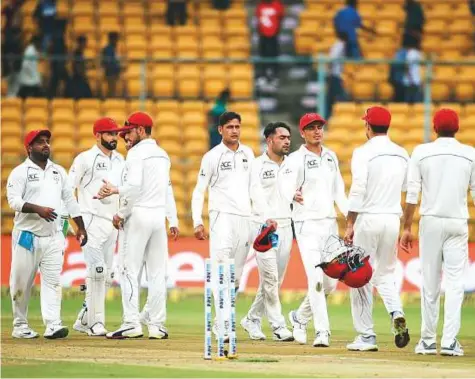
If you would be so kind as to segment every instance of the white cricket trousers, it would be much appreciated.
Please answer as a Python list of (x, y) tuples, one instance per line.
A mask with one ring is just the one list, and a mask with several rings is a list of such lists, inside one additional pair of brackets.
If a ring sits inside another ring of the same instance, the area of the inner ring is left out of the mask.
[(118, 232), (114, 227), (111, 220), (103, 218), (90, 214), (84, 214), (83, 218), (88, 236), (88, 242), (82, 249), (87, 267), (86, 286), (86, 317), (89, 328), (99, 322), (105, 325), (105, 298), (107, 289), (112, 283), (114, 275), (114, 271), (112, 266), (115, 247), (117, 242)]
[(302, 323), (306, 324), (313, 317), (316, 332), (323, 331), (330, 331), (330, 326), (329, 322), (325, 295), (330, 293), (336, 288), (337, 280), (326, 276), (321, 268), (315, 268), (315, 266), (321, 263), (323, 250), (326, 242), (330, 235), (338, 235), (338, 226), (335, 218), (328, 218), (326, 219), (298, 221), (294, 223), (296, 237), (305, 271), (307, 276), (308, 286), (308, 290), (307, 295), (297, 311), (297, 319)]
[[(212, 273), (211, 277), (216, 312), (218, 303), (217, 278), (217, 262), (224, 262), (228, 259), (234, 259), (235, 267), (236, 289), (239, 287), (239, 283), (249, 250), (250, 242), (250, 225), (249, 217), (242, 216), (216, 211), (209, 212), (210, 246), (210, 256), (212, 264)], [(229, 270), (225, 264), (224, 307), (225, 311), (224, 320), (228, 322), (230, 313), (229, 288)]]
[[(251, 306), (247, 316), (253, 320), (260, 320), (265, 313), (272, 328), (275, 329), (286, 325), (284, 316), (282, 314), (282, 309), (279, 294), (279, 290), (284, 278), (291, 251), (293, 237), (290, 219), (288, 225), (284, 226), (278, 226), (276, 233), (278, 236), (278, 246), (263, 253), (257, 252), (251, 247), (251, 251), (255, 251), (259, 274), (259, 285), (255, 299)], [(260, 231), (262, 224), (251, 221), (251, 241), (254, 241)]]
[(15, 327), (28, 324), (27, 317), (28, 307), (31, 291), (38, 268), (40, 269), (41, 279), (41, 290), (40, 297), (43, 322), (45, 326), (61, 324), (61, 318), (60, 314), (61, 310), (62, 286), (60, 282), (60, 276), (63, 265), (64, 237), (60, 231), (51, 236), (45, 237), (34, 237), (34, 250), (30, 251), (18, 245), (18, 240), (22, 232), (13, 228), (12, 235), (12, 258), (10, 278), (10, 291), (12, 300), (13, 318), (13, 326)]
[(464, 286), (463, 279), (468, 260), (468, 228), (467, 221), (463, 219), (444, 218), (429, 216), (422, 216), (420, 220), (419, 241), (422, 278), (421, 295), (421, 313), (422, 317), (421, 338), (428, 343), (436, 343), (436, 335), (439, 313), (441, 281), (442, 265), (444, 270), (445, 288), (445, 312), (441, 346), (446, 347), (451, 345), (459, 332), (461, 321), (461, 311), (464, 294)]
[(140, 294), (140, 275), (144, 263), (147, 274), (148, 285), (147, 306), (150, 317), (150, 324), (158, 326), (166, 322), (166, 300), (167, 294), (166, 279), (168, 248), (164, 208), (156, 208), (134, 207), (131, 215), (124, 225), (123, 248), (120, 248), (120, 279), (123, 309), (123, 323), (129, 325), (140, 326), (139, 300)]
[(397, 246), (400, 228), (400, 219), (398, 214), (360, 214), (356, 221), (354, 231), (354, 245), (363, 248), (370, 256), (370, 262), (373, 268), (373, 273), (371, 281), (363, 287), (356, 289), (351, 288), (350, 293), (352, 316), (355, 329), (359, 334), (366, 336), (375, 336), (372, 314), (373, 302), (373, 287), (375, 287), (382, 299), (389, 314), (396, 312), (403, 313), (402, 305), (395, 278), (395, 271), (397, 263)]

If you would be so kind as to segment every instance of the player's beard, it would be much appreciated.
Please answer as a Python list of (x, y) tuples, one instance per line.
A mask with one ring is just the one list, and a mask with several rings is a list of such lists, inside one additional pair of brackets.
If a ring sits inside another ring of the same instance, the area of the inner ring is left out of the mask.
[(101, 145), (105, 148), (111, 151), (116, 149), (117, 147), (117, 141), (113, 141), (115, 140), (109, 142), (105, 141), (101, 136)]
[(30, 153), (30, 157), (31, 157), (33, 161), (45, 162), (49, 159), (50, 155), (50, 151), (40, 151), (34, 152), (36, 151), (31, 151)]

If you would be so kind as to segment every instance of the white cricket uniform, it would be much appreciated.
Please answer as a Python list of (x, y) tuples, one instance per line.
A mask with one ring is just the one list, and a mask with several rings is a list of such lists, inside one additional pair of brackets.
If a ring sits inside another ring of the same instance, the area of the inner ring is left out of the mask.
[(259, 287), (254, 301), (248, 313), (248, 318), (252, 320), (260, 320), (265, 313), (273, 329), (286, 326), (279, 297), (279, 289), (284, 277), (290, 255), (292, 244), (291, 211), (290, 207), (295, 190), (288, 184), (292, 177), (292, 170), (286, 165), (287, 158), (280, 165), (272, 160), (265, 153), (254, 160), (251, 171), (250, 194), (252, 205), (251, 228), (251, 241), (255, 240), (260, 231), (261, 226), (269, 219), (275, 220), (278, 225), (276, 233), (278, 237), (278, 245), (264, 253), (255, 252), (260, 278)]
[(96, 144), (90, 149), (81, 153), (75, 158), (69, 172), (70, 181), (77, 192), (78, 200), (88, 236), (88, 243), (82, 248), (87, 268), (86, 285), (86, 303), (87, 313), (86, 317), (89, 328), (98, 323), (105, 324), (105, 297), (107, 287), (111, 285), (114, 275), (114, 271), (112, 265), (114, 252), (117, 240), (117, 231), (112, 224), (112, 219), (118, 210), (118, 194), (101, 200), (94, 199), (106, 179), (115, 186), (119, 185), (123, 168), (125, 164), (123, 156), (114, 150), (109, 158)]
[(148, 284), (148, 295), (147, 300), (150, 319), (150, 325), (162, 326), (166, 319), (166, 278), (168, 251), (166, 224), (165, 220), (169, 207), (174, 208), (173, 222), (170, 222), (170, 227), (178, 227), (178, 220), (176, 216), (176, 206), (170, 179), (170, 173), (171, 163), (167, 153), (152, 139), (146, 139), (141, 141), (129, 150), (127, 154), (123, 185), (119, 187), (119, 193), (121, 206), (117, 214), (124, 219), (124, 245), (121, 249), (120, 266), (120, 279), (124, 314), (122, 323), (135, 327), (140, 327), (139, 312), (139, 296), (140, 292), (139, 277), (143, 264), (146, 265)]
[(348, 204), (343, 181), (339, 167), (339, 163), (336, 154), (326, 147), (322, 147), (321, 155), (315, 154), (302, 145), (300, 149), (289, 155), (289, 159), (295, 175), (294, 185), (295, 189), (301, 189), (303, 200), (303, 205), (294, 202), (292, 217), (294, 222), (295, 234), (306, 273), (308, 282), (308, 293), (297, 312), (297, 317), (301, 323), (306, 323), (313, 317), (316, 331), (330, 331), (325, 293), (330, 293), (335, 289), (337, 281), (326, 276), (320, 268), (314, 267), (321, 263), (323, 249), (329, 236), (338, 234), (338, 227), (336, 219), (335, 202), (341, 212), (346, 216)]
[(446, 281), (445, 300), (445, 316), (441, 346), (448, 347), (453, 343), (459, 331), (461, 323), (461, 310), (464, 294), (463, 274), (468, 262), (468, 229), (467, 188), (470, 188), (472, 198), (475, 199), (475, 148), (462, 144), (453, 138), (438, 138), (436, 141), (418, 146), (414, 149), (409, 167), (406, 203), (417, 204), (420, 191), (422, 190), (422, 197), (420, 209), (419, 245), (422, 275), (421, 298), (422, 315), (421, 338), (428, 344), (436, 343), (436, 334), (439, 312), (442, 265)]
[[(213, 266), (213, 272), (217, 272), (215, 264), (226, 259), (235, 259), (236, 285), (238, 287), (248, 253), (251, 235), (250, 236), (249, 218), (251, 214), (251, 206), (249, 190), (251, 166), (254, 159), (253, 151), (241, 143), (236, 151), (232, 151), (222, 142), (206, 153), (203, 157), (195, 188), (192, 197), (192, 215), (194, 227), (203, 225), (202, 214), (206, 188), (209, 192), (208, 208), (209, 212), (210, 256)], [(225, 285), (225, 295), (224, 299), (225, 309), (230, 306), (227, 285)], [(212, 274), (212, 280), (215, 299), (217, 299), (217, 292), (216, 277)], [(226, 277), (230, 274), (226, 272)]]
[(388, 136), (376, 136), (354, 151), (351, 164), (352, 178), (352, 184), (349, 196), (349, 211), (359, 213), (354, 228), (354, 245), (362, 248), (370, 255), (370, 259), (373, 269), (373, 275), (370, 283), (358, 289), (351, 289), (350, 293), (354, 326), (357, 332), (364, 336), (375, 336), (372, 316), (373, 286), (375, 286), (383, 300), (388, 313), (399, 312), (403, 313), (401, 301), (396, 287), (394, 274), (397, 262), (397, 246), (400, 227), (400, 218), (402, 214), (401, 201), (401, 193), (406, 191), (407, 170), (409, 158), (407, 151), (390, 140)]
[[(15, 211), (14, 227), (12, 233), (12, 258), (10, 280), (10, 289), (12, 301), (14, 327), (28, 324), (27, 318), (28, 304), (33, 283), (39, 266), (41, 275), (41, 309), (44, 325), (49, 326), (62, 325), (60, 316), (62, 288), (60, 279), (63, 263), (64, 238), (58, 228), (58, 222), (48, 222), (33, 213), (23, 213), (22, 208), (26, 202), (36, 205), (53, 208), (60, 217), (62, 202), (73, 219), (80, 216), (80, 209), (73, 195), (73, 191), (64, 168), (49, 160), (44, 170), (27, 158), (23, 163), (13, 169), (8, 179), (7, 190), (7, 196), (10, 207)], [(32, 244), (30, 249), (20, 246), (20, 241), (24, 232), (29, 232), (33, 234)]]

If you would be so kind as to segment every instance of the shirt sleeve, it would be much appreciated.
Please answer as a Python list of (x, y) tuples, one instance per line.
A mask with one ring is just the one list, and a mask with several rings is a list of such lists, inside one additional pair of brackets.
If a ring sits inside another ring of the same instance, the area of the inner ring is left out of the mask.
[(473, 156), (474, 160), (472, 162), (471, 172), (470, 179), (470, 190), (472, 198), (473, 199), (475, 205), (475, 149), (473, 150), (474, 152)]
[(66, 175), (66, 171), (63, 169), (61, 169), (61, 173), (63, 178), (62, 195), (62, 199), (64, 207), (67, 211), (71, 218), (79, 217), (81, 214), (80, 208), (74, 196), (73, 191), (74, 191), (68, 176)]
[(167, 189), (166, 210), (166, 217), (169, 223), (170, 228), (174, 227), (178, 227), (178, 221), (177, 210), (172, 184), (170, 179), (170, 181)]
[(368, 163), (364, 154), (360, 149), (356, 149), (353, 154), (351, 165), (352, 181), (352, 185), (350, 191), (348, 202), (348, 211), (355, 212), (361, 211), (366, 193), (367, 187), (368, 167)]
[(341, 213), (346, 217), (348, 213), (348, 200), (345, 191), (345, 187), (341, 172), (339, 166), (338, 158), (334, 157), (337, 171), (335, 176), (334, 191), (334, 198), (337, 205)]
[(410, 160), (409, 165), (407, 179), (407, 188), (406, 203), (413, 204), (417, 204), (422, 185), (422, 180), (420, 168), (420, 158), (417, 149), (415, 149)]
[(264, 217), (266, 210), (269, 208), (264, 191), (263, 190), (260, 178), (261, 173), (262, 165), (258, 160), (254, 160), (251, 170), (250, 187), (250, 196), (254, 213), (258, 214), (260, 216)]
[(8, 178), (7, 185), (7, 196), (8, 202), (10, 207), (17, 212), (21, 212), (23, 207), (26, 202), (23, 198), (26, 186), (26, 173), (18, 168), (13, 170), (10, 174)]
[(212, 171), (210, 159), (208, 154), (203, 157), (201, 164), (200, 170), (198, 174), (197, 182), (192, 195), (192, 216), (194, 229), (195, 228), (200, 225), (204, 225), (202, 215), (205, 196), (205, 192), (209, 185), (212, 175)]
[(117, 214), (123, 219), (127, 218), (130, 214), (134, 204), (139, 195), (142, 184), (143, 178), (143, 160), (137, 157), (137, 158), (134, 157), (126, 162), (127, 168), (127, 177), (123, 185), (119, 187), (119, 196), (123, 198), (121, 202), (121, 206)]
[(69, 171), (69, 179), (70, 183), (74, 189), (78, 188), (84, 175), (85, 171), (85, 166), (83, 163), (83, 155), (81, 154), (75, 158)]

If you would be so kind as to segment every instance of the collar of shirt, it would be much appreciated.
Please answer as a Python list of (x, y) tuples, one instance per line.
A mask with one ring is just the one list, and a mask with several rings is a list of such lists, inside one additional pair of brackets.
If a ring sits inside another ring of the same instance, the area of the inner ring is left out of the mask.
[(436, 144), (443, 144), (447, 145), (448, 144), (455, 144), (459, 142), (454, 138), (450, 137), (439, 137), (433, 142)]
[(52, 161), (48, 159), (44, 170), (39, 166), (35, 163), (28, 157), (29, 158), (26, 158), (25, 162), (28, 167), (33, 167), (31, 168), (39, 169), (45, 171), (50, 167), (54, 164), (53, 163)]
[[(102, 151), (97, 145), (94, 145), (92, 149), (94, 152), (107, 158), (109, 158), (109, 156)], [(112, 151), (110, 158), (111, 160), (119, 157), (117, 151), (113, 150)]]
[(143, 146), (155, 144), (156, 146), (156, 142), (155, 139), (151, 138), (147, 138), (145, 139), (140, 141), (129, 150), (129, 152), (133, 149), (137, 149), (138, 147)]
[(286, 156), (283, 157), (283, 161), (280, 164), (271, 159), (266, 151), (262, 156), (263, 161), (266, 162), (278, 165), (279, 166), (280, 166), (285, 162), (286, 158)]
[(328, 149), (322, 145), (321, 148), (322, 146), (321, 154), (319, 155), (309, 150), (306, 146), (307, 145), (302, 144), (300, 148), (301, 152), (304, 154), (314, 155), (315, 156), (320, 158), (324, 156), (324, 155), (328, 153)]
[(220, 146), (221, 150), (223, 150), (225, 152), (230, 152), (234, 154), (239, 152), (243, 152), (245, 150), (242, 147), (242, 145), (239, 141), (238, 149), (237, 147), (236, 151), (235, 151), (226, 146), (222, 141), (219, 146)]
[(390, 140), (388, 135), (378, 135), (380, 136), (375, 136), (368, 141), (370, 144), (381, 143), (385, 143), (389, 141)]

